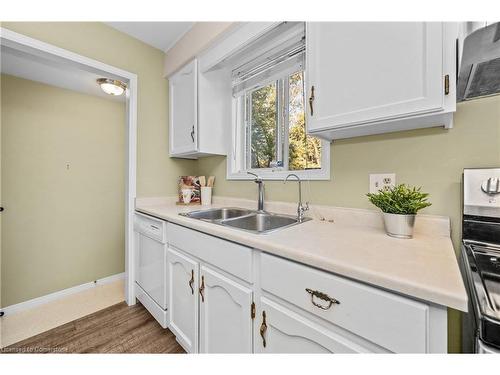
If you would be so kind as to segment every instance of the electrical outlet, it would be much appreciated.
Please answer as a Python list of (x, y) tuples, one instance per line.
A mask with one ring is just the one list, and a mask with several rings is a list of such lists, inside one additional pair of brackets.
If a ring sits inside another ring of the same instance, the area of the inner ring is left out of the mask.
[(376, 193), (380, 190), (387, 189), (395, 186), (396, 182), (396, 175), (393, 173), (388, 173), (384, 174), (369, 174), (369, 193)]

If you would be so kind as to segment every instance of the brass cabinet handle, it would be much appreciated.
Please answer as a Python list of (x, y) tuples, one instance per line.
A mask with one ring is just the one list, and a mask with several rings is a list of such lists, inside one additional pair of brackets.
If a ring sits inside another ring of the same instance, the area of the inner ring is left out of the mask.
[(191, 279), (190, 279), (188, 284), (191, 289), (192, 293), (193, 296), (194, 294), (194, 290), (193, 286), (194, 282), (194, 270), (192, 270), (191, 273)]
[(202, 276), (201, 279), (202, 279), (200, 289), (199, 287), (199, 292), (201, 296), (202, 302), (204, 302), (204, 291), (205, 287), (204, 280), (204, 276)]
[(266, 346), (266, 340), (265, 335), (267, 330), (266, 317), (266, 313), (264, 310), (262, 313), (262, 322), (260, 328), (260, 333), (262, 340), (264, 349)]
[(195, 141), (194, 134), (195, 132), (194, 128), (194, 124), (192, 127), (192, 130), (190, 134), (190, 135), (192, 139), (193, 144)]
[[(334, 298), (331, 297), (324, 293), (319, 291), (306, 288), (305, 291), (311, 295), (311, 301), (313, 305), (319, 308), (324, 310), (328, 310), (333, 304), (340, 304), (340, 302)], [(322, 305), (314, 301), (314, 297), (318, 298), (329, 303), (327, 306)]]
[(310, 110), (310, 114), (312, 117), (314, 112), (313, 107), (313, 103), (315, 99), (315, 95), (314, 92), (315, 88), (313, 85), (311, 88), (311, 95), (309, 99)]

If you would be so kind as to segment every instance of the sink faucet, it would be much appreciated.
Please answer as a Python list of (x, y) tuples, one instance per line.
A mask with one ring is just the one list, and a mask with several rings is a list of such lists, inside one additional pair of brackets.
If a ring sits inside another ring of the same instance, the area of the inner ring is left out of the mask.
[(298, 222), (302, 222), (304, 219), (304, 215), (305, 211), (309, 210), (309, 205), (307, 201), (304, 206), (302, 203), (301, 184), (302, 180), (295, 174), (290, 174), (284, 179), (284, 183), (286, 183), (290, 177), (294, 177), (298, 182), (299, 188), (299, 194), (297, 212), (297, 218)]
[(259, 189), (258, 196), (258, 211), (264, 211), (264, 182), (262, 178), (256, 174), (251, 172), (246, 172), (249, 174), (255, 176), (255, 178), (254, 182), (258, 184)]

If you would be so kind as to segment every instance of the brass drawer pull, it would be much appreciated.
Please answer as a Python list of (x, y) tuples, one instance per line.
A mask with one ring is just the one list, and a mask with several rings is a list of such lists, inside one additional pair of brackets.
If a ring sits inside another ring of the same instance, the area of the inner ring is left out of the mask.
[(202, 302), (204, 302), (204, 291), (205, 287), (204, 280), (204, 276), (202, 276), (202, 280), (201, 285), (199, 289), (199, 292), (201, 296)]
[(266, 343), (265, 334), (267, 330), (266, 317), (266, 313), (264, 310), (262, 313), (262, 323), (260, 329), (260, 333), (262, 340), (264, 349), (266, 347)]
[(193, 296), (194, 294), (194, 290), (193, 286), (194, 282), (194, 270), (192, 270), (191, 274), (191, 278), (188, 283), (190, 288), (191, 288), (192, 294)]
[(314, 86), (313, 85), (311, 88), (311, 95), (309, 99), (310, 110), (310, 114), (312, 117), (314, 113), (313, 108), (313, 103), (315, 99), (314, 89), (315, 90)]
[[(319, 308), (324, 310), (328, 310), (333, 304), (340, 304), (340, 302), (324, 293), (319, 291), (307, 288), (305, 289), (307, 293), (311, 294), (311, 301), (313, 305)], [(314, 301), (314, 297), (318, 298), (329, 303), (327, 306), (322, 305)]]

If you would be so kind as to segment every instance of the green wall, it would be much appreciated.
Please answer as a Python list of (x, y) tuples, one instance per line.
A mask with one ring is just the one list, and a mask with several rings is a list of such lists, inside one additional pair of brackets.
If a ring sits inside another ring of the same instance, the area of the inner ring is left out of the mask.
[[(138, 75), (137, 188), (137, 196), (156, 196), (175, 195), (177, 188), (177, 177), (182, 174), (194, 174), (196, 169), (196, 161), (173, 159), (168, 157), (168, 81), (163, 78), (163, 65), (164, 53), (110, 27), (102, 23), (60, 22), (2, 22), (0, 26), (134, 73)], [(91, 263), (92, 255), (85, 259), (85, 254), (91, 253), (101, 248), (88, 249), (91, 245), (84, 237), (73, 238), (79, 244), (74, 248), (83, 250), (73, 258), (67, 256), (61, 248), (55, 249), (54, 257), (40, 253), (40, 258), (33, 258), (33, 265), (40, 261), (46, 272), (54, 271), (52, 277), (41, 277), (40, 273), (30, 269), (19, 268), (19, 265), (27, 260), (25, 254), (10, 251), (6, 248), (1, 249), (1, 288), (2, 292), (1, 306), (5, 306), (94, 280), (98, 277), (108, 276), (114, 273), (123, 272), (123, 244), (119, 256), (113, 249), (116, 244), (111, 244), (106, 257), (101, 264)], [(62, 270), (55, 265), (64, 263), (66, 261), (66, 269)], [(89, 108), (88, 115), (98, 115)], [(64, 237), (61, 243), (71, 240)], [(87, 245), (87, 252), (80, 248)], [(5, 228), (5, 216), (2, 224)], [(81, 198), (75, 195), (74, 200)], [(52, 105), (61, 105), (55, 102)]]
[[(457, 255), (460, 250), (459, 244), (461, 233), (461, 175), (464, 167), (488, 167), (500, 165), (500, 96), (459, 104), (454, 119), (454, 127), (449, 130), (434, 128), (362, 137), (336, 141), (331, 146), (331, 181), (312, 181), (304, 190), (306, 198), (312, 203), (347, 207), (372, 208), (366, 198), (370, 173), (394, 172), (398, 183), (403, 182), (414, 185), (422, 186), (424, 191), (429, 192), (433, 205), (424, 211), (426, 213), (450, 216), (452, 224), (452, 237)], [(198, 163), (198, 175), (216, 175), (215, 195), (239, 197), (256, 199), (257, 193), (255, 184), (245, 181), (226, 181), (226, 157), (210, 157), (201, 159)], [(266, 185), (266, 199), (270, 200), (295, 202), (297, 198), (297, 188), (294, 183), (285, 185), (278, 181), (268, 181)], [(460, 314), (456, 311), (449, 311), (449, 352), (460, 352)]]
[(164, 53), (142, 42), (99, 22), (2, 22), (0, 26), (37, 39), (119, 68), (129, 71), (138, 75), (138, 114), (137, 169), (137, 196), (159, 196), (175, 194), (177, 189), (177, 176), (188, 173), (194, 173), (196, 166), (194, 161), (168, 158), (168, 81), (163, 78)]
[(8, 306), (72, 286), (124, 272), (125, 207), (125, 103), (63, 89), (7, 75), (1, 75), (1, 113), (2, 153), (1, 177), (2, 203), (6, 208), (2, 215), (2, 306)]

